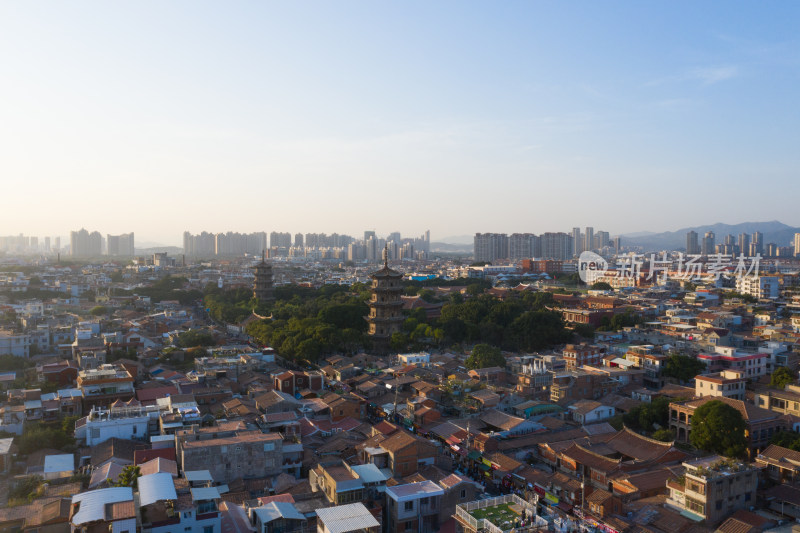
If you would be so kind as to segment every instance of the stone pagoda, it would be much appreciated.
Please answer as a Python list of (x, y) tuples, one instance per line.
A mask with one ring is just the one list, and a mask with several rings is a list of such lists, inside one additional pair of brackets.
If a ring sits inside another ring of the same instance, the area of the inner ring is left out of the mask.
[(401, 298), (403, 274), (388, 267), (388, 246), (383, 250), (384, 267), (371, 274), (372, 282), (371, 290), (372, 294), (369, 303), (370, 313), (366, 319), (369, 324), (369, 336), (373, 341), (373, 349), (379, 353), (387, 353), (389, 349), (389, 342), (393, 333), (400, 331), (404, 318), (401, 311), (403, 303)]
[(265, 254), (262, 254), (262, 261), (255, 267), (253, 293), (254, 297), (262, 303), (274, 300), (273, 289), (273, 278), (272, 265), (265, 260)]

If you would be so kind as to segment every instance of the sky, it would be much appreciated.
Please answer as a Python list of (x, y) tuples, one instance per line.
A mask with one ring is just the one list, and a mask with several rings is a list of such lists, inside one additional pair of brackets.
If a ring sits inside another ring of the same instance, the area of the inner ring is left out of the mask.
[(0, 234), (63, 235), (81, 227), (111, 234), (135, 231), (137, 240), (179, 246), (182, 232), (275, 231), (361, 234), (366, 229), (415, 236), (430, 228), (432, 239), (478, 232), (523, 232), (568, 231), (574, 226), (591, 226), (612, 232), (663, 231), (704, 224), (776, 220), (800, 227), (800, 3), (662, 2), (282, 1), (193, 1), (45, 2), (29, 0), (0, 4)]

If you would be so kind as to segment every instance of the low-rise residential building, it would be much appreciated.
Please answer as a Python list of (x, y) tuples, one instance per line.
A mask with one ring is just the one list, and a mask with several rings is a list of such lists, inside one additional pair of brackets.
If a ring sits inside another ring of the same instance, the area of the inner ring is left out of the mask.
[(713, 397), (709, 396), (681, 403), (670, 403), (670, 413), (669, 428), (675, 432), (677, 442), (690, 442), (692, 416), (697, 408), (711, 401), (721, 401), (735, 408), (741, 413), (746, 425), (745, 434), (751, 454), (766, 447), (774, 434), (788, 429), (788, 422), (776, 412), (765, 409), (743, 401), (724, 397)]
[(742, 372), (733, 370), (724, 370), (717, 373), (695, 376), (695, 395), (698, 397), (725, 397), (744, 401), (746, 380)]
[(70, 523), (73, 532), (108, 531), (115, 533), (130, 532), (137, 531), (136, 507), (132, 487), (112, 487), (85, 492), (72, 496), (72, 504), (70, 516)]
[(631, 346), (625, 354), (625, 359), (634, 363), (636, 367), (644, 369), (643, 382), (646, 387), (657, 389), (663, 385), (662, 371), (666, 363), (668, 356), (657, 351), (654, 345), (641, 345), (637, 346)]
[(96, 369), (83, 370), (78, 373), (77, 384), (83, 395), (84, 407), (87, 411), (95, 406), (108, 406), (116, 400), (128, 401), (133, 398), (135, 393), (134, 384), (134, 379), (128, 371), (113, 365), (102, 365)]
[(421, 482), (397, 485), (386, 488), (387, 508), (387, 521), (385, 529), (387, 533), (399, 533), (413, 531), (419, 533), (432, 533), (439, 530), (440, 524), (440, 511), (444, 492), (443, 488), (429, 480)]
[(606, 420), (615, 416), (615, 407), (604, 405), (596, 401), (590, 400), (580, 400), (567, 407), (569, 413), (571, 413), (573, 420), (583, 425), (590, 424)]
[(226, 483), (238, 478), (263, 478), (276, 476), (282, 472), (283, 459), (283, 437), (278, 433), (265, 433), (240, 429), (224, 431), (217, 427), (203, 428), (194, 427), (176, 432), (176, 453), (181, 470), (209, 470), (215, 481)]
[(309, 481), (313, 491), (322, 491), (329, 502), (335, 505), (340, 505), (360, 501), (375, 500), (382, 496), (386, 486), (387, 477), (373, 464), (352, 466), (343, 461), (333, 461), (319, 464), (309, 472)]
[(780, 294), (780, 280), (778, 276), (736, 276), (736, 291), (760, 299), (776, 299)]
[(11, 468), (13, 455), (12, 456), (13, 449), (12, 449), (14, 438), (12, 437), (0, 439), (0, 472), (5, 473), (9, 472), (10, 468)]
[(758, 406), (779, 413), (800, 417), (800, 387), (793, 385), (787, 385), (784, 390), (772, 389), (765, 389), (757, 390), (754, 395), (754, 403)]
[(434, 463), (437, 454), (435, 445), (429, 441), (400, 430), (386, 436), (380, 434), (372, 437), (358, 446), (360, 457), (363, 463), (373, 463), (380, 469), (388, 468), (393, 477), (401, 478), (416, 473), (420, 466)]
[(769, 354), (765, 353), (750, 353), (737, 351), (735, 348), (729, 347), (718, 346), (715, 353), (701, 353), (697, 355), (697, 359), (705, 363), (709, 372), (718, 372), (724, 370), (733, 370), (742, 372), (745, 378), (749, 380), (756, 380), (766, 374), (767, 364), (770, 358)]
[(756, 464), (764, 469), (766, 477), (777, 483), (794, 483), (800, 479), (800, 452), (772, 444), (758, 454), (755, 459)]
[(30, 351), (31, 340), (29, 335), (24, 333), (17, 333), (9, 331), (0, 330), (0, 355), (10, 355), (18, 357), (29, 357)]
[(380, 529), (380, 524), (373, 514), (360, 502), (350, 504), (318, 509), (316, 510), (317, 518), (317, 533), (379, 533)]
[(430, 354), (426, 352), (421, 352), (417, 353), (399, 354), (397, 356), (400, 363), (404, 365), (412, 365), (425, 366), (430, 363)]
[(596, 366), (600, 365), (602, 358), (605, 354), (605, 348), (599, 346), (584, 344), (579, 345), (571, 344), (567, 344), (563, 350), (563, 357), (566, 362), (566, 369), (570, 371), (575, 370), (585, 365)]
[(299, 512), (293, 503), (273, 501), (257, 507), (250, 508), (250, 521), (257, 533), (308, 533), (308, 520), (303, 514)]
[(718, 456), (713, 456), (683, 463), (685, 470), (682, 481), (674, 479), (668, 481), (669, 496), (667, 500), (667, 506), (691, 515), (710, 524), (716, 524), (737, 510), (749, 508), (755, 504), (758, 481), (758, 469), (750, 465)]
[(75, 428), (75, 439), (87, 446), (95, 446), (113, 437), (129, 440), (137, 440), (146, 441), (150, 433), (149, 428), (152, 420), (158, 420), (159, 410), (157, 406), (143, 407), (139, 405), (113, 405), (108, 409), (93, 407), (87, 416), (77, 421)]
[(297, 397), (302, 390), (309, 390), (316, 393), (322, 392), (324, 388), (324, 375), (320, 372), (303, 372), (290, 370), (274, 376), (274, 389), (287, 394)]
[[(536, 506), (514, 494), (457, 504), (454, 516), (459, 527), (465, 533), (508, 533), (512, 531), (519, 533), (531, 533), (544, 530), (548, 525), (547, 521), (536, 514)], [(510, 510), (512, 505), (515, 510)]]

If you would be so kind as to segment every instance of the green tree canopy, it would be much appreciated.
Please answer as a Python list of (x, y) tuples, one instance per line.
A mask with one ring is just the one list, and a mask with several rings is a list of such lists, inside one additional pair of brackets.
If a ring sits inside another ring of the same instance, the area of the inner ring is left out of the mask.
[(127, 465), (119, 475), (114, 485), (118, 487), (129, 487), (136, 488), (138, 482), (138, 478), (141, 477), (140, 467), (133, 465)]
[(72, 435), (74, 431), (74, 426), (69, 432), (60, 427), (54, 427), (41, 423), (36, 424), (26, 425), (23, 435), (16, 440), (20, 454), (26, 455), (45, 448), (62, 449), (74, 445), (75, 441)]
[(701, 361), (693, 357), (681, 354), (673, 353), (667, 360), (661, 375), (677, 379), (682, 382), (686, 382), (692, 379), (699, 374), (705, 369), (705, 364)]
[(785, 367), (778, 367), (773, 373), (770, 380), (770, 386), (776, 388), (780, 389), (784, 389), (786, 385), (790, 384), (795, 382), (795, 376), (792, 371)]
[(187, 348), (201, 346), (212, 346), (216, 344), (213, 336), (209, 331), (194, 330), (190, 330), (180, 333), (178, 336), (177, 344), (178, 346)]
[(596, 282), (592, 284), (590, 288), (593, 290), (603, 290), (608, 291), (613, 290), (613, 288), (609, 283), (605, 282)]
[(632, 409), (627, 413), (623, 417), (625, 425), (635, 430), (652, 431), (657, 424), (661, 429), (668, 425), (669, 407), (670, 399), (663, 397), (658, 397), (653, 399), (651, 403), (643, 403)]
[(793, 431), (782, 431), (775, 434), (769, 443), (796, 451), (800, 451), (800, 433)]
[(469, 369), (477, 369), (493, 367), (505, 368), (505, 359), (499, 348), (484, 343), (475, 345), (470, 355), (465, 362), (465, 366)]
[(691, 444), (697, 448), (729, 457), (741, 458), (745, 456), (747, 451), (747, 441), (745, 436), (746, 424), (740, 412), (722, 401), (713, 400), (702, 405), (695, 410), (692, 418), (690, 440)]
[(655, 439), (664, 442), (671, 442), (675, 440), (675, 435), (673, 431), (667, 428), (663, 428), (654, 432), (652, 436)]
[(108, 313), (108, 308), (104, 306), (95, 306), (90, 310), (90, 314), (94, 316), (100, 316), (104, 315)]

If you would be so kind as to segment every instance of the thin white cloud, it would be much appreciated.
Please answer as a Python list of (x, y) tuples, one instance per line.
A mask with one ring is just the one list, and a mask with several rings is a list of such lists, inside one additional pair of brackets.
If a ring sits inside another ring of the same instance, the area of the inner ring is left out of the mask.
[(704, 86), (711, 85), (735, 78), (740, 75), (740, 70), (738, 66), (734, 65), (728, 65), (724, 66), (696, 67), (683, 73), (664, 77), (652, 80), (644, 84), (644, 87), (650, 87), (685, 82), (699, 82)]
[(701, 81), (703, 85), (710, 85), (735, 78), (739, 75), (739, 68), (734, 65), (732, 66), (710, 67), (698, 68), (692, 69), (689, 74), (690, 78)]

